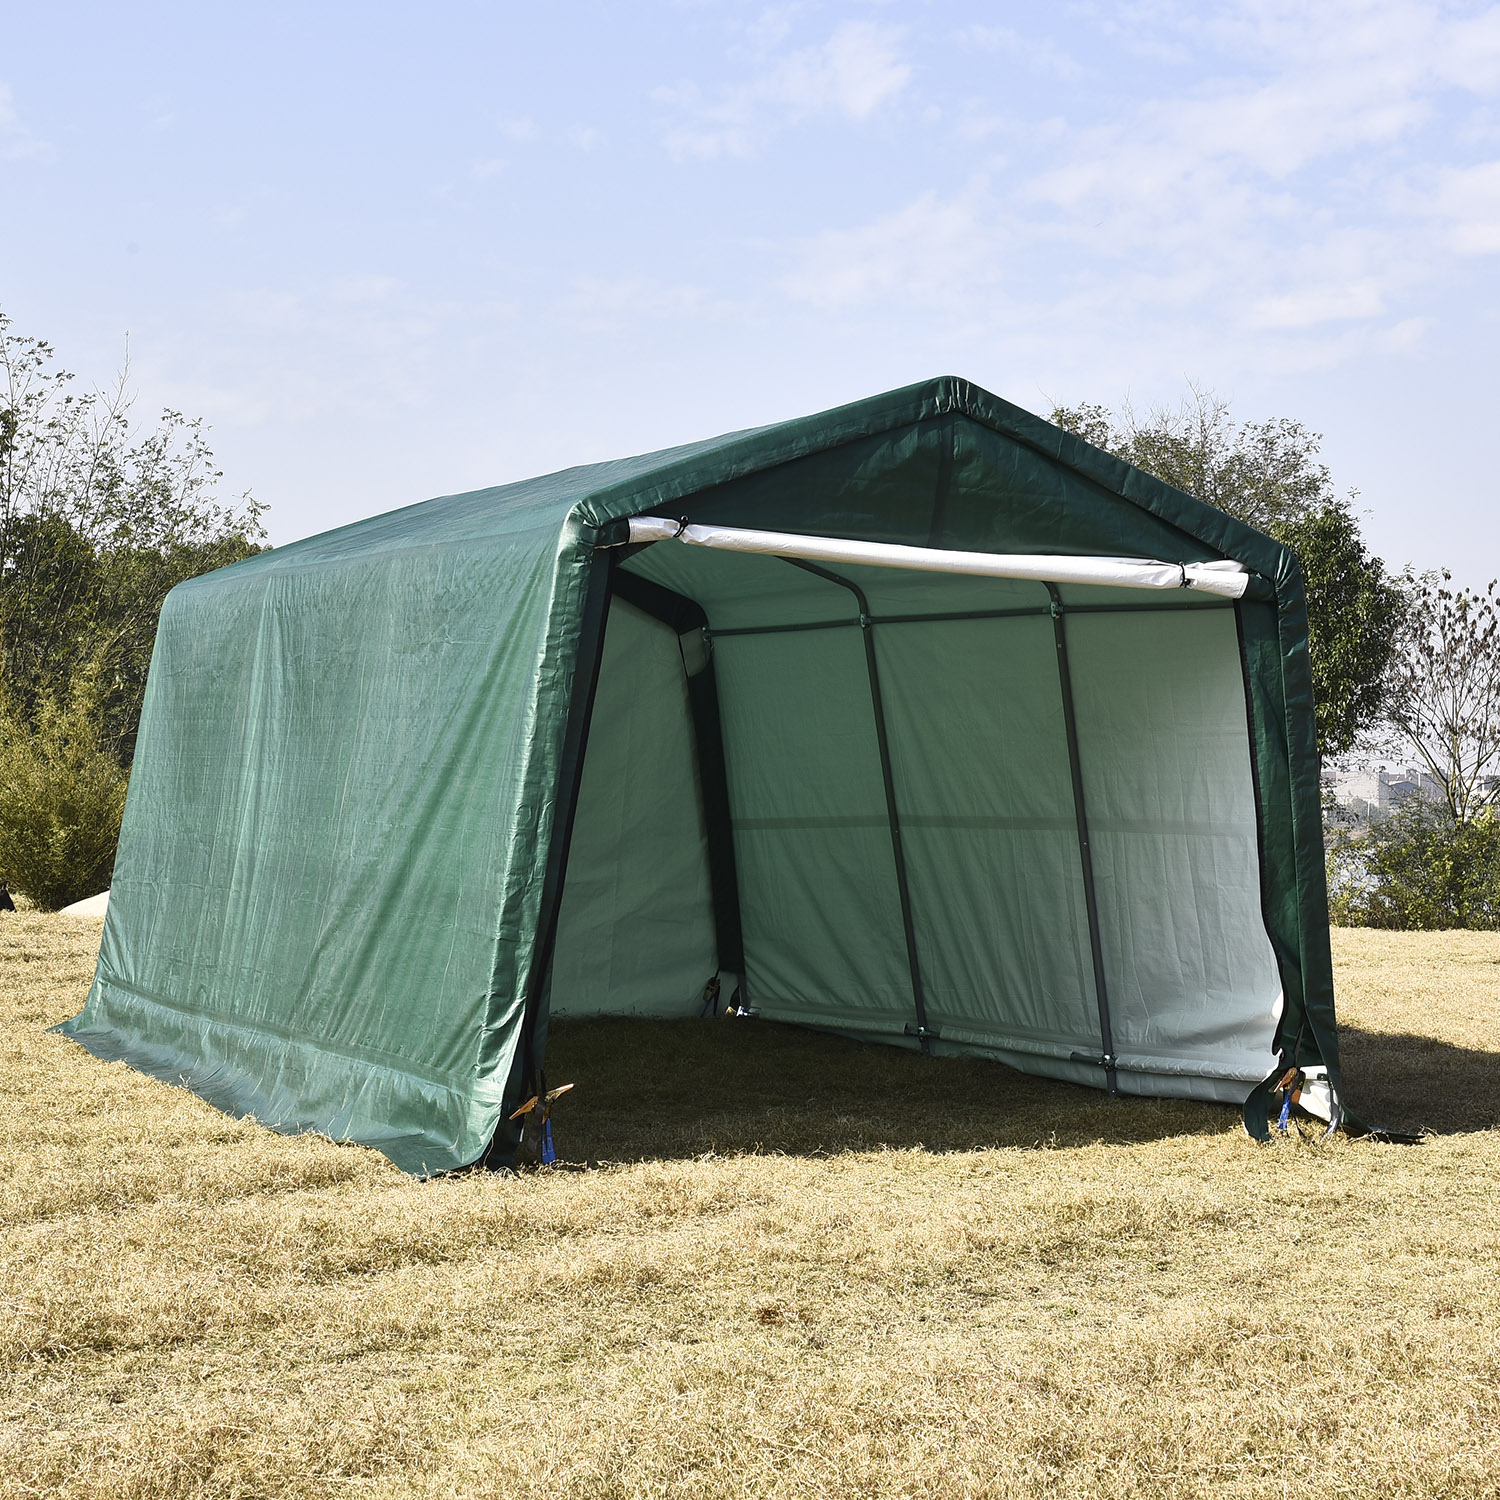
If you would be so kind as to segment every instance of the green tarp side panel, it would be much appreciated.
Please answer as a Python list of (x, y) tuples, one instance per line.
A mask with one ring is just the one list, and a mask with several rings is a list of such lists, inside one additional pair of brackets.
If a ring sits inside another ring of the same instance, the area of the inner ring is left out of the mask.
[(1214, 609), (1183, 614), (1077, 615), (1068, 620), (1079, 738), (1116, 1048), (1122, 1059), (1164, 1073), (1235, 1068), (1241, 1084), (1258, 1081), (1272, 1066), (1271, 1043), (1282, 991), (1275, 956), (1262, 923), (1253, 774), (1237, 633), (1232, 610)]
[[(769, 1018), (838, 1020), (840, 1024), (900, 1034), (914, 1013), (863, 645), (857, 629), (741, 637), (716, 650), (739, 872), (749, 995)], [(840, 591), (804, 573), (800, 576), (837, 597)]]
[[(342, 558), (335, 568), (230, 568), (174, 591), (162, 615), (97, 976), (84, 1012), (67, 1029), (79, 1042), (190, 1086), (222, 1107), (283, 1129), (315, 1129), (376, 1145), (408, 1171), (434, 1171), (478, 1157), (494, 1128), (517, 1036), (513, 972), (525, 963), (536, 904), (527, 882), (550, 797), (531, 789), (547, 785), (558, 736), (536, 731), (539, 678), (565, 692), (568, 643), (546, 639), (565, 633), (553, 593), (563, 547), (551, 526), (496, 538), (487, 546), (439, 546)], [(498, 951), (505, 959), (503, 1006), (492, 1005)]]
[(608, 1013), (682, 1017), (697, 1015), (705, 982), (717, 967), (704, 826), (682, 657), (676, 633), (618, 598), (611, 605), (563, 901), (550, 990), (551, 1017)]
[[(103, 1056), (119, 1057), (283, 1130), (315, 1129), (377, 1146), (408, 1171), (435, 1172), (477, 1160), (518, 1088), (527, 993), (544, 994), (549, 861), (557, 857), (564, 749), (598, 544), (617, 542), (626, 517), (654, 513), (808, 533), (976, 549), (1237, 559), (1258, 574), (1266, 601), (1238, 607), (1261, 823), (1261, 900), (1285, 995), (1280, 1040), (1336, 1064), (1304, 605), (1295, 559), (1276, 543), (963, 381), (947, 377), (793, 422), (417, 505), (264, 554), (175, 589), (162, 614), (97, 977), (83, 1012), (63, 1029)], [(746, 902), (747, 966), (808, 1011), (834, 997), (832, 1024), (887, 1026), (910, 1002), (858, 631), (720, 640), (717, 661), (741, 870), (758, 890), (790, 849), (849, 879), (879, 930), (855, 936), (815, 911), (788, 913), (801, 945), (763, 942), (776, 911)], [(664, 632), (601, 678), (598, 738), (584, 767), (577, 884), (564, 902), (551, 978), (559, 1011), (600, 1000), (595, 936), (641, 905), (641, 890), (603, 896), (599, 861), (614, 858), (597, 814), (630, 763), (640, 713), (620, 712), (630, 673), (660, 707), (661, 778), (684, 788), (682, 707)], [(1051, 995), (1086, 1018), (1092, 997), (1078, 969), (1078, 898), (1049, 769), (1014, 807), (997, 800), (988, 817), (1036, 822), (1002, 856), (989, 828), (945, 829), (953, 810), (936, 800), (908, 833), (913, 864), (933, 872), (948, 840), (971, 841), (974, 861), (1022, 859), (1055, 869), (1056, 911), (1008, 911), (999, 968), (1013, 994)], [(850, 616), (849, 599), (792, 568), (700, 571), (662, 543), (627, 564), (706, 605), (715, 627)], [(701, 826), (684, 815), (669, 863), (685, 915), (661, 991), (617, 980), (626, 948), (604, 984), (619, 1005), (675, 1007), (696, 963), (712, 952), (701, 876)], [(875, 614), (1035, 597), (967, 579), (924, 583), (862, 569)], [(906, 796), (926, 753), (908, 646), (880, 638)], [(1015, 690), (1045, 744), (1055, 728), (1036, 651), (1004, 668), (1035, 683)], [(934, 982), (962, 1031), (961, 991), (978, 980), (972, 957), (933, 960)], [(799, 711), (776, 720), (750, 713), (755, 681), (780, 674)], [(817, 777), (788, 802), (773, 761), (805, 754)], [(922, 941), (942, 952), (940, 903), (928, 902)], [(830, 737), (842, 748), (836, 776), (807, 740)], [(815, 870), (781, 868), (781, 880), (826, 890)], [(955, 654), (983, 648), (978, 628), (953, 633)], [(630, 816), (638, 827), (655, 789), (643, 785)], [(1043, 921), (1070, 935), (1044, 955)]]

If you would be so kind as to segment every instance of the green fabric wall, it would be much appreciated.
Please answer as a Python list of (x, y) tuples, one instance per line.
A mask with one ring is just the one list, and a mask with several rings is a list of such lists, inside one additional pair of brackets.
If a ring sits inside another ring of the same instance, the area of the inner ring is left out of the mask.
[(509, 546), (425, 548), (397, 556), (355, 556), (331, 568), (231, 569), (171, 594), (159, 629), (96, 980), (71, 1034), (105, 1055), (116, 1055), (280, 1129), (317, 1129), (370, 1142), (413, 1171), (478, 1155), (493, 1128), (517, 1035), (512, 1026), (500, 1067), (481, 1077), (476, 1066), (489, 1009), (498, 925), (527, 760), (529, 688), (549, 618), (557, 540), (528, 534)]
[(551, 1017), (610, 1013), (664, 1016), (696, 1016), (705, 983), (717, 968), (701, 800), (681, 652), (675, 632), (617, 598), (611, 605), (564, 893), (550, 987)]

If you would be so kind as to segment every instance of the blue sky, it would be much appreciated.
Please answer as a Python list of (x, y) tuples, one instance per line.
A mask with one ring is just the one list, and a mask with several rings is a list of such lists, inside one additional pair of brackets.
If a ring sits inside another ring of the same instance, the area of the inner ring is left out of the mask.
[(1338, 0), (1316, 3), (820, 3), (436, 4), (30, 6), (8, 17), (0, 57), (0, 302), (21, 330), (48, 337), (80, 376), (106, 382), (128, 333), (142, 408), (171, 405), (206, 417), (229, 484), (267, 501), (277, 542), (418, 499), (813, 411), (939, 373), (958, 373), (1043, 414), (1054, 401), (1177, 400), (1189, 378), (1230, 398), (1239, 417), (1296, 416), (1322, 432), (1337, 481), (1360, 490), (1370, 542), (1395, 564), (1447, 565), (1468, 582), (1500, 572), (1493, 448), (1500, 236), (1500, 5)]

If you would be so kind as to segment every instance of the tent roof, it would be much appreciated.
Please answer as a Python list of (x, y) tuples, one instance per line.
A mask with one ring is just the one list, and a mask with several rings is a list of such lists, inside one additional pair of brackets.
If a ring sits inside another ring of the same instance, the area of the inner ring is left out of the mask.
[(559, 533), (572, 521), (590, 528), (671, 505), (697, 492), (862, 439), (954, 414), (968, 418), (1092, 483), (1098, 490), (1136, 506), (1278, 583), (1289, 564), (1286, 549), (1240, 522), (959, 377), (943, 376), (810, 416), (735, 432), (638, 456), (577, 467), (505, 485), (431, 499), (286, 545), (183, 586), (192, 589), (219, 580), (249, 581), (247, 575), (325, 567), (376, 553), (401, 553), (464, 543), (472, 545), (536, 532)]

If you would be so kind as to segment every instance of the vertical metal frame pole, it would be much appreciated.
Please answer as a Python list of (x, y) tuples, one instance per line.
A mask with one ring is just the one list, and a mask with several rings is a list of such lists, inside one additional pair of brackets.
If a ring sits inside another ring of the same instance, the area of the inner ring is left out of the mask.
[(1106, 1072), (1107, 1091), (1112, 1096), (1118, 1095), (1118, 1082), (1094, 875), (1081, 766), (1063, 606), (1057, 586), (1046, 583), (1050, 598), (1077, 832), (1102, 1050), (1101, 1060)]
[(867, 599), (862, 589), (853, 581), (804, 560), (785, 558), (790, 564), (849, 590), (856, 598), (864, 647), (888, 820), (920, 1047), (924, 1055), (930, 1055), (932, 1033), (928, 1028), (924, 989), (917, 947), (899, 814), (895, 792), (891, 758), (873, 634), (873, 623)]

